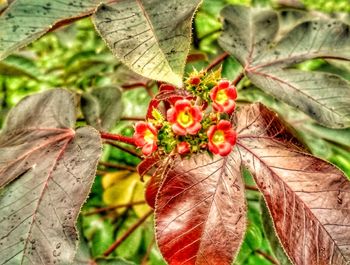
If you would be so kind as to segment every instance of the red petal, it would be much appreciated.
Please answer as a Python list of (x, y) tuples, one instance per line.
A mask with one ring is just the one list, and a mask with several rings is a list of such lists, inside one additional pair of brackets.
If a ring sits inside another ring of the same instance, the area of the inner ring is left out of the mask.
[(144, 135), (142, 134), (137, 134), (139, 133), (135, 134), (134, 134), (133, 138), (135, 143), (138, 147), (143, 147), (146, 143), (145, 139), (144, 141)]
[(218, 112), (224, 112), (224, 107), (220, 104), (215, 103), (217, 102), (213, 102), (212, 105), (213, 109)]
[(225, 137), (226, 141), (230, 143), (231, 145), (235, 145), (237, 137), (237, 133), (235, 131), (231, 130), (230, 130), (225, 133)]
[(231, 129), (232, 127), (230, 122), (226, 120), (220, 120), (220, 121), (217, 126), (217, 129), (225, 131)]
[(167, 120), (170, 122), (175, 122), (176, 120), (176, 111), (174, 107), (172, 108), (170, 108), (167, 112)]
[(232, 114), (235, 109), (236, 105), (235, 101), (230, 99), (231, 100), (228, 100), (225, 104), (223, 108), (224, 112), (226, 112), (228, 114)]
[(142, 149), (142, 153), (147, 156), (154, 152), (157, 148), (157, 146), (155, 142), (151, 143), (148, 143), (144, 145)]
[(216, 125), (212, 125), (207, 131), (207, 135), (209, 139), (209, 141), (211, 141), (214, 134), (217, 128), (216, 129)]
[(227, 92), (227, 96), (231, 99), (235, 100), (237, 97), (237, 91), (235, 87), (231, 86), (226, 90)]
[(218, 87), (221, 89), (224, 89), (229, 87), (230, 83), (228, 80), (222, 80), (218, 83)]
[(201, 121), (203, 116), (202, 111), (198, 108), (200, 107), (194, 106), (191, 110), (191, 114), (194, 119), (195, 122), (199, 122)]
[(157, 135), (157, 130), (153, 124), (152, 123), (148, 123), (148, 128), (156, 137)]
[(172, 130), (173, 130), (175, 134), (180, 135), (186, 135), (186, 130), (181, 126), (177, 123), (174, 123), (172, 126)]
[(195, 123), (189, 127), (188, 126), (187, 131), (188, 133), (193, 135), (198, 133), (198, 132), (201, 128), (201, 124), (198, 122)]
[(142, 135), (147, 128), (148, 130), (148, 124), (146, 122), (140, 121), (141, 122), (137, 122), (135, 125), (135, 132), (137, 133), (141, 133)]
[(226, 142), (222, 144), (219, 147), (219, 154), (222, 156), (227, 156), (229, 153), (230, 155), (230, 153), (232, 149), (232, 145), (230, 143)]
[(184, 99), (176, 101), (175, 106), (176, 112), (179, 112), (183, 110), (187, 107), (191, 107), (191, 103), (190, 101), (186, 99)]
[(218, 154), (219, 152), (219, 150), (216, 145), (214, 145), (210, 140), (208, 144), (209, 150), (210, 151), (214, 154)]
[(210, 92), (210, 98), (213, 100), (211, 101), (215, 101), (217, 94), (218, 90), (218, 86), (215, 86)]
[(177, 150), (179, 154), (185, 154), (189, 152), (190, 150), (190, 144), (187, 142), (182, 142), (177, 145)]

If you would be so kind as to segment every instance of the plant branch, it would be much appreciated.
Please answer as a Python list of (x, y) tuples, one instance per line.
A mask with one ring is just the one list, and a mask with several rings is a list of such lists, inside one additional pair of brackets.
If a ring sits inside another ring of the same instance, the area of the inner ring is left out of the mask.
[(236, 77), (237, 78), (232, 81), (232, 85), (237, 86), (240, 81), (244, 78), (244, 72), (242, 72)]
[(130, 90), (136, 88), (142, 87), (146, 88), (147, 86), (147, 84), (143, 82), (136, 82), (138, 83), (126, 84), (122, 85), (122, 88), (125, 90)]
[(148, 247), (147, 248), (146, 252), (143, 258), (142, 257), (141, 265), (147, 265), (147, 261), (149, 257), (153, 246), (155, 242), (155, 241), (154, 237), (153, 237)]
[(249, 185), (245, 185), (245, 189), (248, 190), (255, 191), (259, 191), (259, 189), (255, 186)]
[(147, 213), (133, 225), (118, 239), (103, 253), (103, 256), (107, 257), (131, 234), (143, 223), (145, 222), (148, 217), (152, 215), (153, 211), (154, 210), (151, 210)]
[(205, 69), (204, 71), (208, 72), (209, 71), (216, 67), (216, 66), (222, 62), (228, 57), (229, 57), (229, 54), (226, 52), (224, 52), (224, 53), (215, 58)]
[(125, 147), (119, 144), (112, 141), (107, 140), (103, 142), (106, 144), (108, 144), (123, 151), (128, 153), (132, 155), (141, 159), (142, 159), (142, 156), (135, 151), (131, 149)]
[(118, 141), (133, 145), (135, 145), (134, 140), (132, 137), (122, 136), (124, 135), (115, 134), (104, 132), (100, 132), (101, 138), (105, 139)]
[(118, 205), (105, 207), (96, 209), (83, 213), (84, 216), (87, 216), (97, 214), (103, 212), (114, 210), (116, 209), (130, 207), (136, 205), (144, 204), (147, 202), (143, 201), (134, 201), (136, 202), (132, 202), (124, 204), (120, 204)]
[(123, 165), (116, 164), (107, 162), (99, 162), (99, 165), (106, 167), (118, 169), (124, 170), (128, 170), (133, 172), (137, 172), (136, 168), (131, 166)]
[(201, 41), (206, 38), (216, 33), (218, 33), (222, 31), (221, 28), (216, 30), (215, 30), (207, 33), (200, 37), (199, 40)]
[(260, 250), (256, 250), (254, 251), (268, 260), (273, 264), (277, 265), (281, 265), (280, 264), (275, 258)]
[(120, 120), (133, 121), (143, 121), (146, 119), (143, 117), (121, 117)]

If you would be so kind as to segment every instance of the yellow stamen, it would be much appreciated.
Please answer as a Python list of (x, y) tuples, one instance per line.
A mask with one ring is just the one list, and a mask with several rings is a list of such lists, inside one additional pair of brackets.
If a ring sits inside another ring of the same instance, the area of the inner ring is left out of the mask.
[(144, 139), (147, 143), (151, 143), (156, 140), (156, 138), (154, 134), (148, 129), (147, 129), (144, 134)]
[(188, 110), (186, 110), (181, 112), (180, 112), (177, 118), (177, 121), (181, 126), (186, 127), (184, 128), (191, 126), (193, 122), (193, 118), (191, 114), (190, 114)]
[(223, 131), (222, 130), (219, 130), (215, 131), (215, 132), (212, 138), (212, 142), (216, 145), (220, 144), (224, 142), (225, 142), (225, 136)]
[(216, 97), (215, 101), (220, 104), (224, 104), (228, 99), (228, 97), (226, 92), (223, 88), (222, 90), (219, 90), (216, 96)]

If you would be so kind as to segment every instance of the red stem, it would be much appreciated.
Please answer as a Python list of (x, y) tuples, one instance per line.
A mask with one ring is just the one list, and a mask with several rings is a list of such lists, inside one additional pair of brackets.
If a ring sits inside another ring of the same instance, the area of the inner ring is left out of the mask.
[(243, 79), (244, 75), (244, 72), (241, 72), (236, 78), (236, 79), (232, 81), (232, 85), (237, 86), (239, 82)]
[(103, 162), (101, 161), (100, 160), (99, 165), (106, 167), (118, 169), (122, 170), (126, 170), (134, 172), (137, 172), (137, 169), (134, 167), (125, 165), (121, 165), (107, 162)]
[(264, 252), (260, 250), (255, 250), (255, 252), (259, 254), (268, 260), (273, 264), (277, 265), (281, 265), (280, 264), (276, 259)]
[(113, 210), (115, 209), (129, 207), (135, 205), (145, 204), (147, 202), (143, 201), (134, 201), (136, 202), (132, 202), (124, 204), (123, 204), (112, 206), (100, 208), (83, 213), (84, 216), (87, 216), (100, 213), (103, 212)]
[(106, 144), (108, 144), (123, 151), (128, 153), (132, 155), (141, 159), (142, 159), (142, 156), (134, 150), (127, 148), (119, 144), (112, 141), (107, 140), (103, 142)]
[(213, 69), (214, 68), (228, 57), (229, 57), (229, 54), (226, 52), (224, 52), (224, 53), (215, 58), (211, 63), (211, 64), (206, 67), (205, 70), (207, 72)]
[(133, 225), (118, 239), (103, 253), (103, 256), (107, 257), (131, 234), (144, 222), (145, 222), (148, 217), (153, 213), (153, 210), (151, 210), (140, 219)]
[(122, 87), (124, 90), (128, 90), (141, 87), (147, 87), (147, 84), (143, 82), (137, 82), (139, 83), (126, 84), (122, 85)]
[(115, 134), (104, 132), (100, 132), (101, 137), (104, 139), (113, 140), (123, 142), (128, 144), (135, 145), (134, 140), (132, 137), (122, 136), (124, 135)]

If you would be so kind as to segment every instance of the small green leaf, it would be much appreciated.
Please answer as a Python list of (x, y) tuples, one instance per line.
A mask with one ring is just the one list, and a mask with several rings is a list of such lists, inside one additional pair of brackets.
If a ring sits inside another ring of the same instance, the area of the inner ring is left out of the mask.
[(108, 87), (99, 87), (94, 89), (89, 93), (83, 93), (81, 101), (81, 107), (85, 118), (88, 124), (92, 125), (99, 130), (107, 131), (112, 128), (115, 124), (120, 118), (122, 113), (123, 108), (121, 98), (122, 93), (119, 87), (110, 86)]
[(182, 86), (182, 80), (186, 59), (190, 46), (191, 24), (194, 13), (201, 1), (202, 0), (184, 0), (170, 1), (158, 0), (154, 1), (146, 0), (123, 0), (110, 4), (104, 4), (100, 5), (93, 17), (94, 23), (97, 30), (104, 39), (116, 57), (135, 72), (148, 78), (167, 82), (178, 86)]
[(26, 57), (18, 55), (11, 55), (4, 60), (0, 62), (0, 75), (15, 76), (26, 76), (37, 80), (40, 75), (40, 71), (39, 70), (36, 66), (33, 60), (30, 59)]

